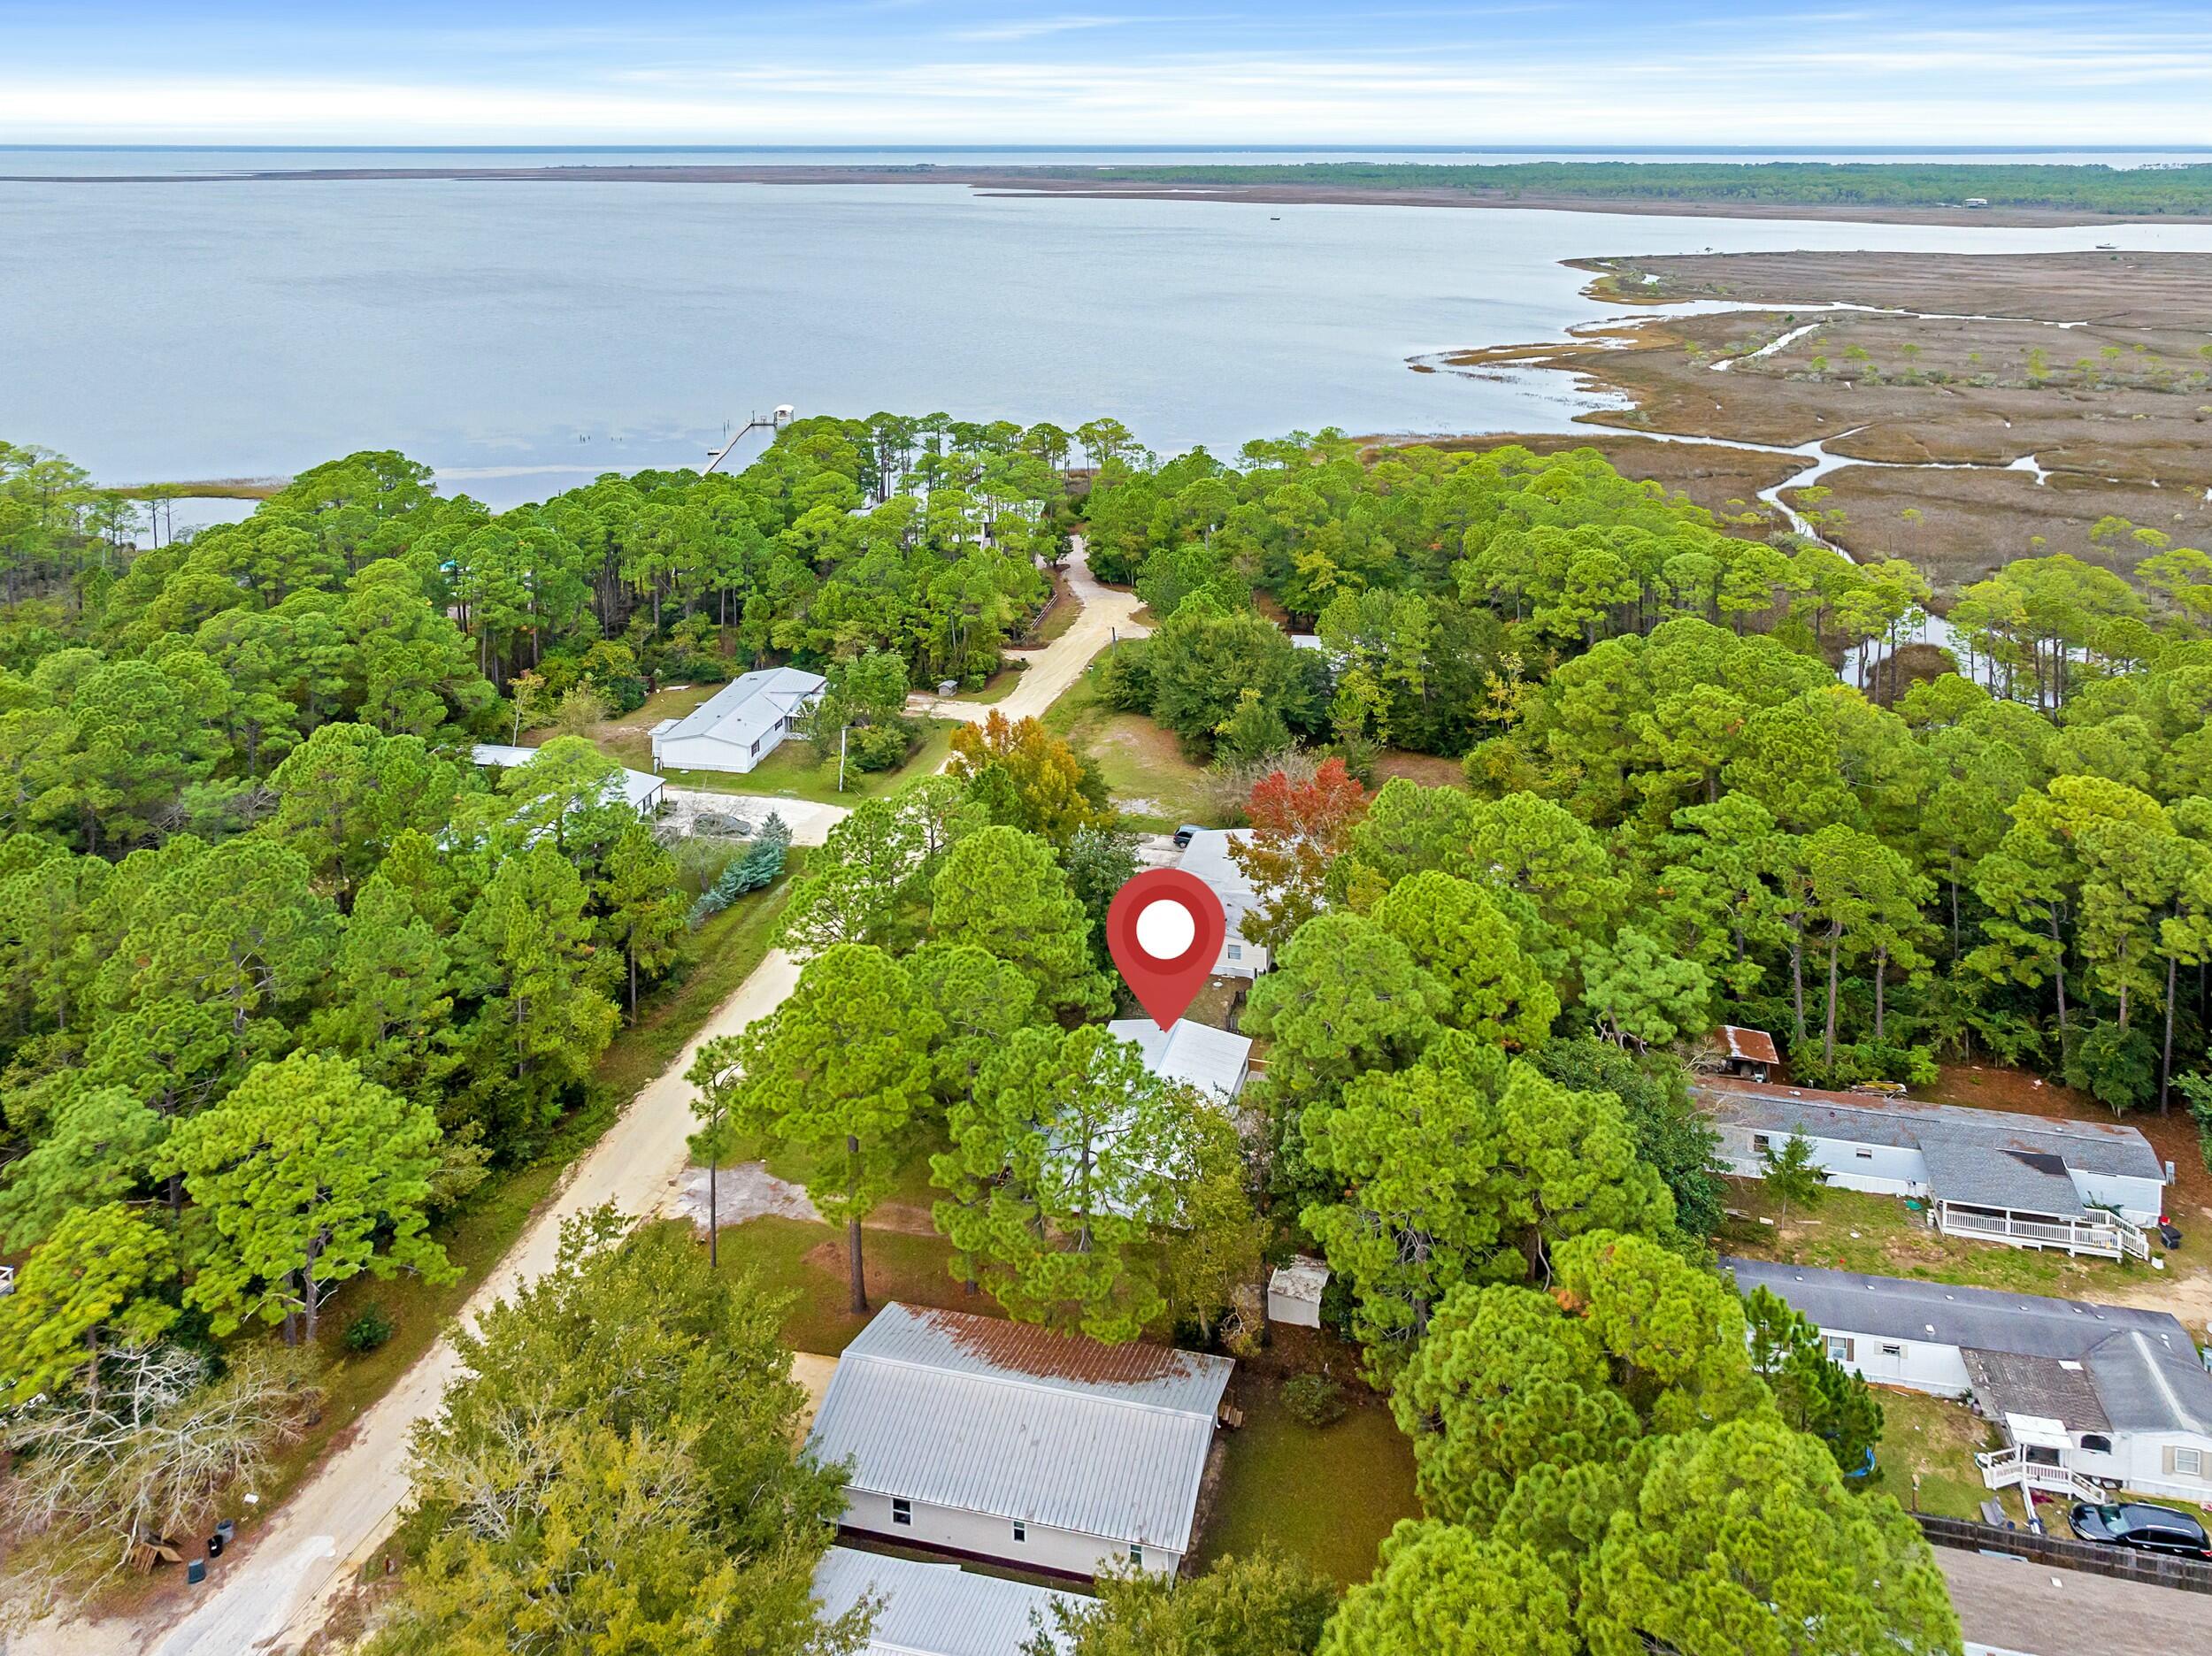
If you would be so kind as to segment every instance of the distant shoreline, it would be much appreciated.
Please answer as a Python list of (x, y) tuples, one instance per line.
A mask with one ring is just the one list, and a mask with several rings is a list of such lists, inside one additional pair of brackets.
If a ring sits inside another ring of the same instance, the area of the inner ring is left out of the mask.
[(2053, 228), (2142, 224), (2207, 225), (2212, 216), (2102, 213), (2082, 209), (1986, 208), (1821, 203), (1601, 197), (1448, 188), (1411, 188), (1334, 184), (1209, 183), (1183, 186), (1125, 179), (1067, 177), (1024, 167), (772, 165), (574, 165), (404, 168), (350, 167), (186, 173), (0, 175), (0, 183), (100, 184), (380, 181), (663, 184), (667, 185), (954, 185), (998, 197), (1073, 197), (1290, 205), (1312, 204), (1526, 210), (1637, 216)]

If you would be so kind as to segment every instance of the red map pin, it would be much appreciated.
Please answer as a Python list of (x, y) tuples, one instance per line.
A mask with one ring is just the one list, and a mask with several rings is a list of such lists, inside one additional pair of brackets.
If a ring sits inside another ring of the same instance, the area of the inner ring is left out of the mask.
[(1164, 1031), (1178, 1021), (1208, 978), (1219, 954), (1227, 926), (1221, 901), (1202, 879), (1179, 869), (1155, 869), (1131, 878), (1117, 892), (1107, 914), (1107, 939), (1112, 959), (1148, 1016)]

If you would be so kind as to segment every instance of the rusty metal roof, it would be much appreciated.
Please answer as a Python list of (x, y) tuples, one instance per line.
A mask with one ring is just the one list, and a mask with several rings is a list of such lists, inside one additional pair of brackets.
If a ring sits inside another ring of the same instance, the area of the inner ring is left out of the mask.
[(1722, 1025), (1718, 1032), (1731, 1059), (1770, 1064), (1779, 1064), (1780, 1058), (1774, 1039), (1770, 1032), (1740, 1026)]

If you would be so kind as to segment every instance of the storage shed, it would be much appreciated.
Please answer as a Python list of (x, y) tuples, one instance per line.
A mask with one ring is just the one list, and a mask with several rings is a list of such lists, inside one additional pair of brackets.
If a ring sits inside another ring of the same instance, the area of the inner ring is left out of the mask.
[(1331, 1274), (1322, 1261), (1301, 1254), (1271, 1273), (1268, 1289), (1267, 1312), (1269, 1322), (1309, 1328), (1319, 1328), (1321, 1300)]
[(833, 1547), (825, 1553), (813, 1576), (812, 1591), (826, 1620), (833, 1621), (872, 1598), (878, 1607), (860, 1656), (1025, 1656), (1041, 1631), (1055, 1649), (1064, 1649), (1055, 1609), (1076, 1609), (1092, 1601), (1077, 1595), (968, 1571), (955, 1564), (894, 1558), (844, 1547)]
[(1724, 1047), (1723, 1067), (1727, 1074), (1760, 1082), (1768, 1081), (1771, 1069), (1779, 1065), (1779, 1054), (1772, 1035), (1767, 1031), (1732, 1025), (1722, 1025), (1717, 1033)]
[(1111, 1346), (998, 1319), (890, 1303), (845, 1350), (816, 1416), (808, 1443), (820, 1460), (850, 1465), (843, 1527), (855, 1533), (1081, 1579), (1113, 1566), (1173, 1573), (1191, 1547), (1200, 1489), (1232, 1361), (1141, 1343)]

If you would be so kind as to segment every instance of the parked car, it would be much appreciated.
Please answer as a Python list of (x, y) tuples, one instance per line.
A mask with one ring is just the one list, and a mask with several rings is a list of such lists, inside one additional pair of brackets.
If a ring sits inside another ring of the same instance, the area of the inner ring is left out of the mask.
[(2083, 1540), (2168, 1555), (2212, 1560), (2212, 1541), (2202, 1524), (2187, 1514), (2147, 1503), (2101, 1504), (2076, 1503), (2069, 1508), (2069, 1520), (2076, 1536)]
[(1177, 829), (1172, 836), (1174, 847), (1179, 850), (1187, 849), (1195, 834), (1202, 830), (1199, 825), (1186, 824)]

